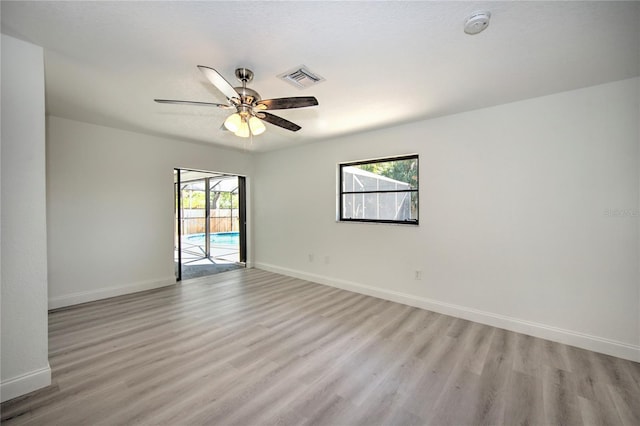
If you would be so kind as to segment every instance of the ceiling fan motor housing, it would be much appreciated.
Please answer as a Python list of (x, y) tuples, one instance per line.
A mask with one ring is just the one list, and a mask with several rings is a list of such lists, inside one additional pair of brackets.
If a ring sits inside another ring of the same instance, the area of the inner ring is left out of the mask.
[(245, 87), (236, 87), (234, 88), (241, 97), (241, 104), (246, 105), (251, 105), (257, 101), (261, 100), (259, 93), (252, 89)]

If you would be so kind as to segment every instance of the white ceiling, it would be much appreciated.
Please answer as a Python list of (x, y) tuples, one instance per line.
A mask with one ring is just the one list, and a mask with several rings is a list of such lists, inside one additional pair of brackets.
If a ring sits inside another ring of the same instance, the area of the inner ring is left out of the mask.
[[(189, 2), (1, 2), (1, 32), (45, 47), (46, 99), (48, 114), (97, 124), (255, 151), (270, 150), (381, 127), (485, 107), (640, 75), (640, 2), (328, 2)], [(219, 128), (228, 112), (204, 107), (155, 104), (153, 98), (164, 98), (226, 103), (225, 97), (207, 81), (195, 65), (213, 66), (235, 86), (234, 69), (243, 65), (256, 73), (250, 86), (266, 98), (315, 95), (319, 101), (319, 107), (273, 112), (303, 127), (295, 134), (267, 124), (267, 130), (250, 144)], [(327, 79), (317, 86), (300, 91), (275, 76), (303, 64)], [(491, 10), (491, 23), (487, 31), (471, 37), (463, 32), (464, 19), (476, 10)]]

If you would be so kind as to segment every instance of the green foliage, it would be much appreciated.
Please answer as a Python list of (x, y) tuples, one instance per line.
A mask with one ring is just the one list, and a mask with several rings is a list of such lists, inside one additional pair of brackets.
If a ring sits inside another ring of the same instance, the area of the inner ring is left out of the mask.
[(409, 183), (412, 188), (416, 188), (418, 184), (418, 168), (416, 159), (411, 159), (407, 160), (391, 161), (366, 164), (357, 166), (360, 169), (403, 182)]
[(184, 208), (201, 209), (205, 209), (205, 195), (203, 191), (197, 191), (183, 190), (181, 195), (182, 201), (182, 207)]
[[(231, 208), (238, 209), (238, 198), (237, 194), (225, 192), (211, 192), (211, 209), (229, 209)], [(203, 209), (206, 207), (205, 201), (205, 195), (204, 191), (197, 191), (183, 190), (182, 195), (182, 208)]]
[(218, 202), (218, 208), (223, 209), (231, 209), (229, 208), (238, 209), (238, 198), (237, 194), (226, 192), (221, 192)]

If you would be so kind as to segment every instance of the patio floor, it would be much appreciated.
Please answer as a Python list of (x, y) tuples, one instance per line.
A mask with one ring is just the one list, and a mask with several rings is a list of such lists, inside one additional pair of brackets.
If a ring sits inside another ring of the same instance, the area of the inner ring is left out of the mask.
[[(245, 267), (245, 265), (239, 262), (239, 250), (237, 246), (229, 245), (211, 245), (211, 256), (207, 257), (204, 245), (194, 244), (183, 237), (182, 244), (182, 280), (211, 275)], [(176, 249), (174, 259), (177, 264), (178, 258), (178, 254)]]

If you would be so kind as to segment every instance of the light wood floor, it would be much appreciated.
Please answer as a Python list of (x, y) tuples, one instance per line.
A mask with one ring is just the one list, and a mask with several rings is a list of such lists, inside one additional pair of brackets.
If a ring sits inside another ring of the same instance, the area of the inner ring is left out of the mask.
[(200, 279), (167, 288), (82, 305), (49, 313), (49, 346), (53, 386), (2, 404), (2, 419), (6, 424), (69, 425), (163, 424), (180, 425), (237, 425), (312, 424), (316, 425), (437, 424), (539, 424), (640, 425), (640, 364), (333, 288), (250, 268)]

